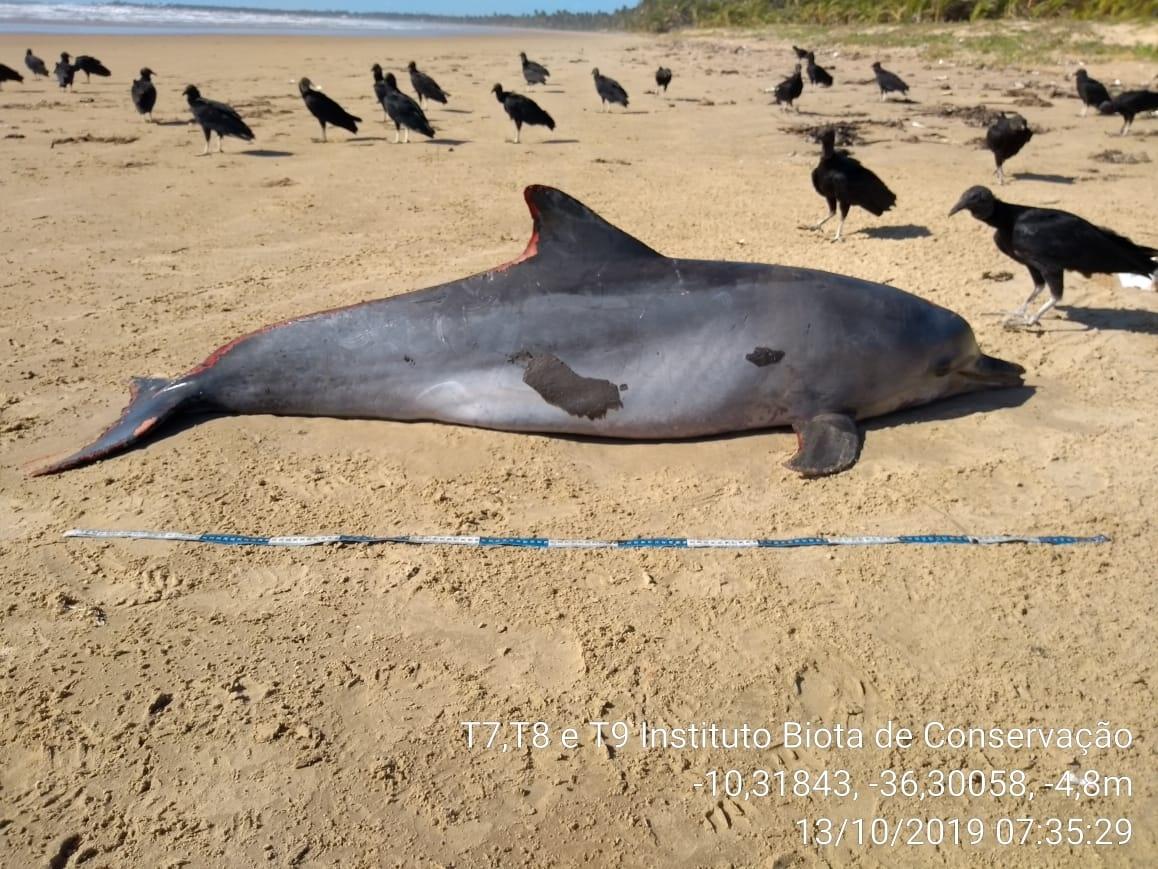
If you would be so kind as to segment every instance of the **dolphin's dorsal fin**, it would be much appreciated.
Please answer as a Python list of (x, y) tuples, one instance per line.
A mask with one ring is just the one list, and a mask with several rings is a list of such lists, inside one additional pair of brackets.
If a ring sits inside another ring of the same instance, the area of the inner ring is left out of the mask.
[(632, 236), (609, 223), (576, 199), (555, 188), (532, 184), (525, 189), (524, 196), (534, 221), (534, 232), (523, 259), (533, 256), (589, 257), (596, 261), (611, 259), (652, 258), (663, 256)]

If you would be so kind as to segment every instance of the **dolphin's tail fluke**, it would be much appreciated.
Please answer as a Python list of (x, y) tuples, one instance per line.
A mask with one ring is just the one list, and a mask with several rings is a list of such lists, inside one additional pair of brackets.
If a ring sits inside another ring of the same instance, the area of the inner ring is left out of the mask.
[(29, 472), (30, 476), (49, 475), (83, 466), (123, 451), (140, 441), (163, 420), (173, 415), (180, 408), (196, 401), (199, 391), (199, 385), (192, 379), (169, 380), (149, 378), (134, 378), (131, 385), (131, 399), (118, 420), (89, 445), (65, 458), (34, 467)]

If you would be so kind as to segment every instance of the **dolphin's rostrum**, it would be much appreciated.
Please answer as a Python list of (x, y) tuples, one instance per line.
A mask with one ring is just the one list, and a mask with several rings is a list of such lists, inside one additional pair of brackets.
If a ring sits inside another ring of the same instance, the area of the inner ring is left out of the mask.
[(307, 316), (264, 328), (225, 345), (188, 373), (171, 380), (137, 378), (122, 417), (89, 446), (33, 473), (48, 474), (75, 468), (121, 452), (146, 437), (166, 418), (197, 408), (229, 413), (436, 421), (518, 432), (562, 433), (626, 439), (677, 439), (789, 425), (799, 434), (799, 450), (787, 465), (807, 477), (836, 473), (856, 463), (862, 437), (855, 421), (956, 394), (1022, 384), (1022, 367), (981, 354), (968, 323), (954, 313), (895, 288), (824, 272), (782, 266), (669, 259), (608, 223), (572, 197), (550, 187), (532, 186), (524, 191), (535, 225), (525, 253), (510, 264), (440, 286)]

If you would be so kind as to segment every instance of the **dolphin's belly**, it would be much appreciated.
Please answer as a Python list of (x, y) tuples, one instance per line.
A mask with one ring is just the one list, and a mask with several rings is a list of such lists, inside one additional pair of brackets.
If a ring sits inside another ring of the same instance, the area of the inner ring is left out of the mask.
[[(793, 418), (775, 384), (757, 376), (722, 378), (718, 372), (700, 370), (691, 377), (677, 365), (618, 365), (616, 377), (602, 377), (593, 360), (579, 360), (573, 365), (552, 354), (546, 360), (518, 365), (507, 364), (459, 371), (416, 386), (408, 400), (396, 401), (389, 418), (429, 419), (500, 430), (583, 434), (632, 439), (691, 437), (787, 424)], [(556, 375), (553, 379), (539, 375), (545, 370)]]
[(319, 368), (307, 375), (273, 380), (252, 376), (226, 383), (212, 398), (213, 403), (231, 412), (401, 420), (432, 420), (502, 430), (586, 434), (623, 438), (689, 437), (787, 424), (793, 417), (783, 378), (731, 364), (689, 363), (678, 358), (619, 361), (559, 352), (513, 361), (504, 358), (466, 364), (467, 360), (425, 360), (419, 355), (401, 372), (396, 365)]
[[(426, 334), (378, 334), (374, 340), (351, 341), (348, 331), (341, 344), (302, 334), (260, 336), (251, 347), (238, 346), (214, 368), (207, 399), (231, 412), (403, 420), (433, 420), (502, 430), (586, 434), (632, 439), (688, 437), (782, 425), (792, 421), (800, 379), (790, 351), (756, 345), (757, 338), (741, 318), (734, 325), (700, 322), (661, 331), (659, 335), (619, 334), (614, 341), (560, 340), (542, 332), (507, 336), (499, 342), (473, 340), (468, 336), (443, 336), (434, 328)], [(303, 354), (300, 348), (327, 348)], [(594, 327), (594, 335), (612, 331)]]

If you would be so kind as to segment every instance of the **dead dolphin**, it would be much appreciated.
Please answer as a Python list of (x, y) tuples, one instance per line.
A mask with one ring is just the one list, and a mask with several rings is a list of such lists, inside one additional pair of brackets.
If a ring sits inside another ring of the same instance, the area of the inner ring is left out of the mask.
[(493, 270), (436, 287), (289, 320), (235, 339), (174, 380), (135, 378), (130, 402), (118, 421), (88, 447), (32, 473), (47, 474), (78, 467), (123, 451), (178, 413), (202, 408), (227, 413), (439, 421), (508, 431), (576, 434), (627, 439), (677, 439), (789, 425), (798, 433), (798, 450), (786, 466), (808, 477), (837, 473), (856, 463), (862, 439), (855, 421), (961, 393), (1022, 384), (1022, 367), (981, 354), (969, 325), (957, 314), (895, 288), (820, 271), (769, 265), (668, 259), (607, 222), (572, 197), (548, 186), (530, 186), (524, 193), (534, 221), (533, 235), (522, 257)]

